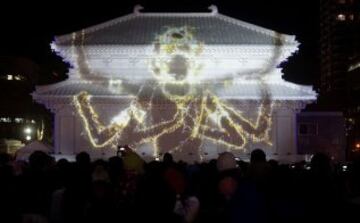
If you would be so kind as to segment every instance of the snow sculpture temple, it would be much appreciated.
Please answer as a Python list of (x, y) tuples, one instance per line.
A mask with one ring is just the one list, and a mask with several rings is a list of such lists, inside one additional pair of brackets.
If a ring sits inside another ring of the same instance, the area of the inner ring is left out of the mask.
[(262, 148), (270, 158), (286, 161), (291, 161), (301, 158), (296, 149), (296, 115), (307, 103), (316, 100), (316, 94), (310, 86), (302, 86), (283, 80), (281, 70), (277, 66), (298, 49), (298, 43), (293, 36), (282, 34), (220, 14), (215, 6), (210, 7), (211, 12), (201, 13), (150, 13), (140, 12), (141, 6), (136, 6), (133, 13), (98, 25), (55, 38), (51, 48), (71, 65), (67, 80), (47, 86), (38, 86), (33, 94), (35, 100), (47, 106), (55, 115), (55, 128), (54, 133), (56, 154), (73, 155), (81, 151), (87, 151), (95, 158), (115, 156), (117, 145), (129, 144), (137, 153), (147, 159), (155, 158), (167, 152), (171, 152), (177, 160), (181, 159), (190, 162), (215, 158), (223, 151), (231, 151), (238, 157), (246, 159), (251, 151), (256, 148)]

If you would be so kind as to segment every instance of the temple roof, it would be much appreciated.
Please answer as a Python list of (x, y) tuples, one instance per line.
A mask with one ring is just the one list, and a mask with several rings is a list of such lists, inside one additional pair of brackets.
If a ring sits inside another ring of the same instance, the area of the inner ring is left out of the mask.
[(55, 37), (55, 44), (59, 46), (65, 46), (73, 44), (74, 37), (79, 37), (84, 35), (84, 45), (131, 45), (152, 44), (157, 35), (172, 27), (181, 27), (185, 26), (194, 28), (197, 40), (206, 44), (221, 45), (262, 45), (297, 44), (294, 36), (281, 34), (274, 31), (239, 20), (218, 13), (216, 6), (211, 6), (212, 12), (208, 13), (145, 13), (139, 12), (139, 7), (135, 8), (134, 13), (120, 17), (110, 21), (69, 34), (61, 36)]
[[(235, 48), (240, 52), (253, 52), (255, 47), (259, 46), (267, 50), (259, 52), (255, 55), (245, 55), (249, 62), (247, 69), (256, 69), (250, 73), (265, 73), (261, 67), (268, 64), (270, 59), (276, 62), (270, 64), (273, 68), (297, 48), (298, 43), (293, 36), (278, 33), (274, 31), (254, 25), (220, 14), (215, 6), (209, 7), (212, 11), (208, 13), (142, 13), (137, 5), (133, 13), (116, 19), (69, 34), (57, 37), (53, 45), (54, 49), (62, 54), (63, 58), (75, 65), (72, 74), (68, 80), (56, 84), (45, 86), (38, 86), (33, 94), (36, 100), (43, 98), (51, 99), (64, 97), (69, 98), (84, 90), (94, 97), (105, 98), (130, 98), (138, 94), (141, 86), (149, 87), (148, 95), (152, 95), (151, 90), (155, 89), (147, 79), (136, 73), (140, 67), (131, 70), (131, 81), (142, 79), (141, 85), (129, 87), (126, 81), (116, 86), (111, 86), (112, 82), (105, 77), (103, 82), (86, 80), (82, 75), (91, 75), (93, 71), (86, 60), (79, 67), (79, 58), (84, 59), (90, 53), (80, 47), (82, 54), (76, 53), (75, 47), (82, 45), (86, 46), (87, 50), (93, 49), (117, 49), (112, 53), (107, 51), (102, 55), (104, 59), (113, 57), (113, 53), (119, 52), (118, 46), (127, 53), (126, 47), (131, 48), (146, 48), (145, 45), (153, 45), (157, 36), (169, 28), (189, 27), (194, 30), (195, 39), (207, 45), (220, 46), (231, 46), (226, 48)], [(242, 81), (226, 85), (215, 82), (220, 78), (214, 76), (210, 85), (205, 86), (206, 90), (210, 90), (216, 96), (226, 99), (260, 99), (265, 86), (258, 81)], [(308, 86), (302, 86), (281, 80), (281, 71), (272, 78), (267, 79), (266, 84), (268, 92), (274, 100), (316, 100), (316, 93)], [(225, 59), (220, 57), (221, 61), (228, 61), (230, 68), (235, 64), (240, 70), (245, 67), (239, 62), (230, 62), (228, 54)], [(102, 60), (97, 65), (105, 72), (112, 69), (109, 65), (101, 66)], [(281, 46), (289, 49), (281, 51), (274, 50), (273, 45)], [(249, 46), (249, 49), (239, 49), (234, 46)], [(147, 63), (143, 63), (140, 68), (149, 69)], [(269, 59), (261, 57), (266, 54), (269, 50)], [(228, 66), (222, 65), (221, 72), (225, 71)], [(117, 69), (124, 65), (119, 63)], [(120, 81), (125, 78), (118, 77)], [(125, 63), (131, 63), (125, 59)]]

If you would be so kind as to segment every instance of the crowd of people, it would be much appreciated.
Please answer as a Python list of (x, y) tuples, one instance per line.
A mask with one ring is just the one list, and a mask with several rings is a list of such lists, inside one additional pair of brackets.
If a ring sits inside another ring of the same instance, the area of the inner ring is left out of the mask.
[(62, 159), (56, 161), (46, 153), (39, 151), (32, 153), (27, 162), (14, 160), (7, 154), (0, 154), (0, 222), (36, 223), (127, 222), (184, 222), (188, 223), (205, 222), (305, 222), (313, 221), (326, 222), (338, 221), (343, 222), (351, 221), (360, 209), (360, 159), (346, 165), (335, 165), (325, 154), (315, 154), (310, 163), (280, 164), (274, 160), (267, 160), (264, 151), (257, 149), (251, 152), (250, 162), (237, 161), (231, 152), (220, 153), (218, 159), (207, 162), (191, 164), (179, 161), (175, 162), (170, 154), (165, 154), (161, 161), (144, 162), (136, 153), (130, 150), (124, 151), (122, 155), (112, 157), (106, 161), (102, 160), (91, 161), (90, 156), (85, 152), (77, 154), (75, 163)]

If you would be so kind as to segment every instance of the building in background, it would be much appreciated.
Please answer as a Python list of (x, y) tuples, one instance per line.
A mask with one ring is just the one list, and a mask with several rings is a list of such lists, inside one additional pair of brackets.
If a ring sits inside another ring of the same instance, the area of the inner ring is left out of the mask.
[(297, 145), (298, 153), (306, 155), (312, 155), (319, 152), (327, 154), (335, 161), (343, 161), (346, 159), (345, 148), (346, 141), (345, 134), (345, 126), (343, 114), (340, 112), (302, 112), (297, 115)]
[(38, 65), (28, 59), (15, 57), (0, 57), (0, 88), (3, 92), (0, 96), (0, 138), (3, 151), (13, 153), (16, 146), (36, 140), (42, 140), (44, 136), (45, 121), (49, 115), (43, 107), (33, 102), (30, 93), (37, 82), (40, 69)]
[(324, 106), (329, 110), (343, 111), (346, 120), (347, 147), (349, 152), (357, 150), (356, 145), (360, 140), (360, 70), (360, 0), (321, 0), (320, 9), (320, 60), (321, 64), (320, 69), (320, 91), (319, 103)]

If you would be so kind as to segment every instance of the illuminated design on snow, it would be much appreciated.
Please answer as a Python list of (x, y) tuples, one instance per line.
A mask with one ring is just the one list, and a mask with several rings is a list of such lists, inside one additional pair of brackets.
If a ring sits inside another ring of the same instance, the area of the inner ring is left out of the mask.
[[(155, 157), (164, 152), (169, 151), (173, 153), (180, 152), (191, 152), (201, 158), (201, 148), (205, 140), (225, 146), (229, 149), (244, 150), (249, 138), (256, 142), (260, 142), (270, 145), (272, 144), (269, 135), (271, 124), (272, 105), (267, 87), (262, 78), (257, 79), (263, 86), (259, 109), (256, 120), (247, 119), (237, 108), (214, 94), (210, 83), (203, 84), (204, 76), (201, 62), (197, 59), (203, 53), (204, 43), (197, 41), (194, 35), (196, 31), (189, 26), (169, 28), (154, 40), (153, 49), (154, 53), (148, 64), (154, 80), (150, 84), (145, 82), (137, 86), (138, 90), (128, 107), (112, 118), (111, 123), (104, 123), (100, 120), (100, 116), (91, 103), (91, 95), (84, 91), (73, 97), (76, 110), (83, 123), (86, 135), (94, 148), (115, 147), (119, 144), (129, 144), (136, 147), (144, 143), (153, 143)], [(83, 31), (81, 38), (81, 46), (77, 52), (73, 49), (77, 55), (78, 69), (80, 76), (84, 78), (92, 74), (87, 64), (83, 51), (85, 36)], [(106, 80), (110, 87), (118, 86), (126, 90), (127, 81), (118, 81)], [(72, 43), (75, 43), (77, 38), (74, 34)], [(225, 80), (222, 86), (226, 87)], [(167, 108), (162, 110), (158, 107)]]

